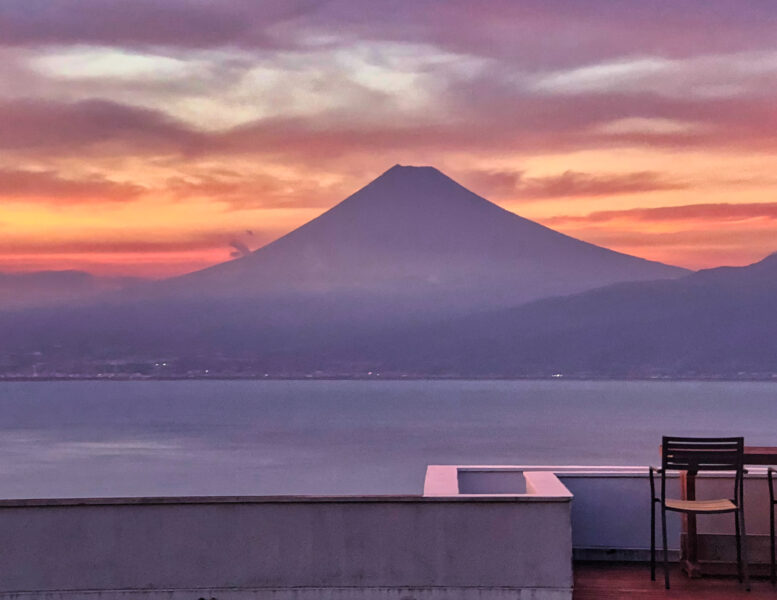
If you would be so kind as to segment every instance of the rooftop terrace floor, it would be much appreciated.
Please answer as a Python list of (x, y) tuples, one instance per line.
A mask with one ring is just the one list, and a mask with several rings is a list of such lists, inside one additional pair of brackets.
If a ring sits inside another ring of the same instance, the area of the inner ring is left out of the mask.
[(574, 567), (574, 600), (609, 600), (622, 599), (651, 600), (655, 599), (702, 600), (726, 600), (745, 599), (756, 600), (777, 598), (777, 587), (771, 585), (768, 580), (757, 578), (752, 581), (752, 591), (748, 593), (736, 578), (722, 577), (709, 577), (698, 579), (690, 579), (674, 565), (670, 575), (671, 590), (664, 590), (661, 570), (657, 571), (657, 581), (650, 581), (649, 566), (640, 564), (594, 563), (577, 562)]

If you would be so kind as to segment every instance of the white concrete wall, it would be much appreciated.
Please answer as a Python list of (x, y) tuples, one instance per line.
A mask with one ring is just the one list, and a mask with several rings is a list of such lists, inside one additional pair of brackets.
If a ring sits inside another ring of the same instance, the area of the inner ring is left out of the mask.
[[(287, 600), (368, 599), (418, 600), (570, 598), (572, 545), (579, 557), (646, 560), (649, 547), (650, 504), (647, 471), (644, 467), (553, 467), (522, 466), (468, 467), (442, 466), (428, 470), (424, 496), (388, 497), (173, 498), (143, 499), (3, 501), (0, 506), (0, 600), (42, 598), (50, 600), (147, 598), (236, 600), (246, 598)], [(769, 510), (764, 470), (753, 468), (745, 481), (746, 509), (752, 562), (763, 562)], [(719, 537), (733, 532), (730, 515), (698, 518), (703, 543), (717, 544)], [(699, 497), (729, 497), (732, 483), (728, 477), (701, 477), (697, 485)], [(679, 548), (680, 516), (670, 515), (670, 548)], [(467, 491), (482, 494), (460, 494), (458, 469), (468, 470)], [(670, 481), (669, 495), (680, 496), (677, 477)], [(509, 493), (520, 488), (521, 479), (526, 483), (523, 494)], [(499, 472), (506, 473), (506, 484), (497, 481)]]
[[(647, 466), (626, 467), (618, 466), (476, 465), (433, 465), (428, 468), (425, 483), (425, 495), (444, 493), (451, 495), (477, 487), (482, 491), (508, 489), (517, 474), (530, 480), (539, 473), (554, 473), (574, 497), (571, 511), (574, 555), (579, 559), (648, 561), (650, 544), (650, 490)], [(769, 510), (766, 468), (751, 466), (745, 480), (745, 508), (751, 563), (767, 562)], [(708, 545), (721, 536), (731, 536), (734, 532), (732, 515), (698, 516), (697, 523), (700, 542)], [(697, 498), (730, 498), (733, 493), (733, 478), (727, 474), (704, 474), (697, 478)], [(673, 559), (679, 556), (682, 522), (679, 513), (668, 513), (668, 531), (670, 554)], [(671, 473), (668, 478), (667, 497), (681, 497), (679, 473)], [(456, 473), (466, 473), (468, 478), (465, 488), (456, 490)], [(656, 478), (656, 493), (660, 493), (660, 479)], [(661, 546), (659, 526), (657, 530), (657, 547)], [(504, 477), (502, 484), (498, 480), (500, 475)]]
[[(617, 550), (613, 557), (623, 559), (645, 560), (650, 546), (650, 512), (649, 483), (646, 469), (628, 471), (624, 469), (605, 474), (593, 472), (556, 472), (575, 497), (572, 508), (573, 542), (578, 557), (586, 556), (606, 558), (608, 550)], [(752, 467), (745, 480), (745, 510), (751, 562), (762, 563), (767, 561), (765, 538), (768, 534), (769, 504), (765, 469)], [(697, 478), (697, 499), (733, 498), (733, 478), (729, 475), (704, 475)], [(734, 522), (731, 514), (697, 516), (697, 530), (699, 535), (720, 534), (734, 536)], [(670, 550), (680, 551), (681, 514), (668, 512), (668, 533)], [(680, 498), (679, 478), (675, 474), (670, 480), (667, 492), (668, 497)], [(660, 526), (657, 530), (657, 543), (660, 548)], [(589, 550), (602, 550), (598, 554)], [(660, 517), (657, 509), (657, 524)]]
[[(558, 476), (574, 495), (572, 510), (573, 534), (573, 546), (577, 551), (578, 556), (607, 559), (608, 552), (616, 559), (626, 559), (645, 560), (650, 547), (650, 512), (651, 508), (649, 482), (646, 468), (635, 471), (615, 470), (608, 472), (587, 472), (583, 471), (559, 472)], [(680, 518), (675, 514), (668, 518), (669, 549), (679, 553), (681, 525)], [(679, 478), (673, 475), (668, 482), (667, 496), (680, 498)], [(656, 480), (658, 494), (660, 489), (660, 480)], [(660, 537), (656, 543), (660, 548)], [(586, 556), (581, 550), (588, 551)]]
[(472, 499), (432, 499), (420, 497), (288, 498), (253, 498), (5, 501), (0, 504), (0, 598), (158, 598), (195, 600), (199, 598), (348, 599), (392, 598), (397, 600), (515, 598), (536, 600), (572, 598), (570, 502), (521, 502), (508, 498)]

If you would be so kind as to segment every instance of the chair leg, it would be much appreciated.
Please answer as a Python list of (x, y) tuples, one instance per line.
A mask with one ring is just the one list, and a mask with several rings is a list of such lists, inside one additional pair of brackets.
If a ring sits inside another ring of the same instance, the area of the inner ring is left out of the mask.
[(661, 511), (662, 523), (663, 554), (665, 589), (670, 589), (669, 573), (668, 554), (667, 528), (666, 517), (666, 511), (663, 505)]
[[(655, 581), (656, 554), (655, 533), (655, 501), (651, 498), (651, 556), (650, 560), (651, 574), (651, 581)], [(772, 540), (774, 540), (774, 535), (772, 535)], [(775, 564), (773, 560), (771, 564)], [(774, 548), (774, 543), (772, 547)]]
[(750, 591), (749, 568), (747, 546), (747, 538), (745, 522), (744, 506), (740, 506), (739, 511), (741, 515), (741, 535), (742, 557), (745, 587), (747, 591)]
[(775, 547), (775, 504), (772, 504), (770, 512), (770, 572), (772, 585), (777, 584), (777, 565)]
[(734, 512), (735, 524), (735, 532), (736, 554), (737, 574), (738, 580), (741, 584), (743, 581), (742, 555), (741, 550), (741, 536), (740, 523), (739, 510)]

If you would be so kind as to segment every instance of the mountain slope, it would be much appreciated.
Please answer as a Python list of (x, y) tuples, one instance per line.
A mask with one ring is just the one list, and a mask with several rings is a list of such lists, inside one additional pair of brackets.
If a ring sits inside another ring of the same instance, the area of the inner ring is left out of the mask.
[(333, 208), (289, 234), (247, 256), (160, 284), (165, 293), (238, 297), (297, 294), (372, 294), (442, 311), (448, 308), (467, 311), (498, 306), (507, 306), (542, 297), (590, 289), (618, 281), (671, 278), (688, 272), (682, 269), (632, 257), (576, 240), (509, 212), (467, 190), (433, 167), (405, 167), (397, 165)]
[(759, 262), (740, 269), (729, 267), (701, 271), (676, 280), (619, 284), (576, 295), (542, 300), (513, 309), (501, 310), (449, 321), (382, 340), (380, 352), (376, 347), (362, 347), (363, 354), (376, 357), (376, 368), (404, 370), (414, 365), (429, 373), (518, 376), (563, 374), (581, 376), (724, 376), (777, 374), (777, 253)]

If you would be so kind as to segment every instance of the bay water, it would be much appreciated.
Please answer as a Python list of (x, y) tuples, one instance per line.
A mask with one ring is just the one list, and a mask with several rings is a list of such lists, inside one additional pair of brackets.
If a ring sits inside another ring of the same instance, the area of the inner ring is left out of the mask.
[(0, 383), (0, 498), (180, 495), (368, 494), (413, 494), (421, 492), (427, 464), (529, 464), (644, 465), (657, 462), (661, 435), (744, 435), (748, 445), (777, 445), (777, 382), (545, 381), (61, 381)]

